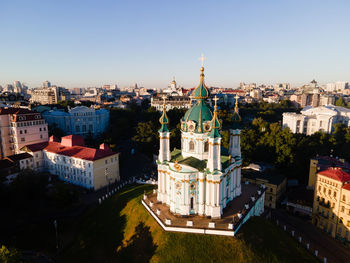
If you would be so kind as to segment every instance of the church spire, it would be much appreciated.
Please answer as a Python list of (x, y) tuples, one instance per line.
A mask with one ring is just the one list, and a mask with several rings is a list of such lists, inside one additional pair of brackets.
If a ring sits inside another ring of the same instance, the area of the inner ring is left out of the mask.
[(211, 122), (211, 131), (209, 135), (212, 138), (221, 137), (219, 131), (221, 124), (218, 118), (217, 113), (217, 101), (219, 100), (216, 95), (215, 95), (214, 99), (213, 99), (215, 103), (214, 108), (213, 118)]
[(164, 95), (163, 100), (163, 111), (162, 115), (159, 120), (160, 124), (161, 124), (161, 128), (160, 128), (159, 132), (168, 132), (169, 130), (167, 126), (169, 124), (169, 120), (166, 113), (166, 107), (165, 100), (166, 102), (166, 98)]
[(202, 63), (202, 65), (200, 69), (201, 72), (200, 77), (200, 82), (196, 89), (193, 92), (193, 98), (199, 100), (205, 99), (209, 98), (210, 94), (209, 90), (206, 86), (204, 82), (204, 62), (205, 58), (203, 54), (202, 55), (200, 59)]
[(236, 93), (235, 100), (235, 105), (233, 117), (233, 128), (236, 129), (240, 129), (241, 116), (239, 114), (238, 101), (239, 97)]

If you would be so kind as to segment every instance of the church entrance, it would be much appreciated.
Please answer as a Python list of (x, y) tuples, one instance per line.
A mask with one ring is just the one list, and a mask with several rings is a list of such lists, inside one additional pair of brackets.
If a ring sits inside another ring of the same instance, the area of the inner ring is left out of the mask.
[(191, 197), (190, 200), (190, 214), (195, 214), (194, 207), (194, 197)]

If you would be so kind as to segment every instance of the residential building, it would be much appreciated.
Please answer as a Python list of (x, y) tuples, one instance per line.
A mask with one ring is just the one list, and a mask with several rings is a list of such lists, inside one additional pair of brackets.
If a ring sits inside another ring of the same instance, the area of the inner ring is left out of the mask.
[(0, 157), (3, 158), (11, 155), (21, 153), (20, 149), (27, 144), (31, 144), (35, 143), (44, 142), (48, 140), (48, 127), (46, 122), (42, 117), (40, 113), (34, 112), (30, 110), (21, 108), (0, 108)]
[(316, 181), (318, 172), (329, 169), (331, 167), (339, 167), (343, 169), (349, 169), (350, 171), (350, 164), (343, 159), (337, 157), (325, 156), (317, 156), (314, 158), (310, 159), (309, 179), (308, 180), (308, 188), (314, 190), (315, 188)]
[(284, 176), (272, 173), (268, 171), (260, 172), (254, 170), (248, 169), (244, 169), (242, 172), (242, 183), (249, 183), (259, 185), (263, 185), (266, 187), (265, 198), (265, 207), (267, 207), (275, 209), (282, 196), (286, 191), (287, 182), (287, 178)]
[(328, 133), (331, 133), (333, 130), (333, 125), (337, 123), (342, 123), (348, 127), (350, 126), (349, 117), (350, 119), (350, 109), (342, 107), (330, 105), (325, 106), (315, 107), (306, 107), (302, 110), (300, 114), (288, 112), (283, 114), (283, 128), (288, 127), (294, 133), (303, 133), (307, 135), (310, 135), (316, 132), (321, 131)]
[(43, 117), (51, 127), (55, 126), (59, 128), (66, 134), (74, 134), (79, 135), (86, 136), (90, 134), (95, 137), (106, 131), (109, 125), (109, 121), (110, 115), (109, 110), (105, 109), (101, 109), (95, 110), (93, 107), (79, 106), (74, 108), (68, 108), (68, 112), (61, 110), (56, 110), (58, 109), (43, 112), (42, 115)]
[(39, 162), (43, 164), (44, 169), (50, 173), (50, 174), (57, 175), (59, 179), (88, 189), (97, 190), (110, 184), (120, 180), (119, 161), (119, 153), (114, 152), (105, 144), (101, 144), (99, 149), (89, 148), (84, 146), (84, 138), (78, 135), (63, 136), (61, 140), (51, 135), (49, 142), (28, 145), (22, 148), (23, 151), (30, 153), (33, 157), (33, 162), (35, 163)]
[(332, 167), (328, 169), (320, 172), (317, 175), (314, 199), (312, 220), (313, 224), (330, 234), (331, 236), (346, 242), (350, 241), (349, 231), (350, 229), (350, 174), (346, 171), (339, 167)]
[(46, 83), (44, 83), (45, 87), (35, 89), (31, 91), (31, 95), (30, 102), (34, 103), (47, 104), (56, 104), (60, 101), (69, 100), (70, 98), (70, 92), (65, 88), (54, 86), (52, 86)]

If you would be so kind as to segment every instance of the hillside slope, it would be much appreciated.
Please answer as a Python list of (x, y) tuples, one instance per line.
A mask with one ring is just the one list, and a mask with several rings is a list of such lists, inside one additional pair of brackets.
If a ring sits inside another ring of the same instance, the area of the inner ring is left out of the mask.
[(63, 251), (59, 261), (64, 262), (319, 262), (294, 240), (280, 229), (271, 223), (262, 218), (252, 218), (241, 230), (236, 238), (193, 234), (175, 233), (165, 232), (146, 211), (140, 202), (144, 191), (151, 191), (153, 187), (137, 185), (126, 189), (105, 202), (100, 206), (91, 210), (77, 226), (77, 234), (71, 246)]

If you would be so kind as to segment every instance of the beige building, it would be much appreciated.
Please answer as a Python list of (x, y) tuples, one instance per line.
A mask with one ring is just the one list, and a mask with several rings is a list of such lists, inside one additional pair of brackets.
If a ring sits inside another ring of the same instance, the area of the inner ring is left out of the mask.
[(328, 169), (320, 172), (317, 175), (314, 199), (312, 220), (315, 225), (330, 234), (331, 236), (346, 242), (350, 241), (349, 233), (350, 227), (350, 174), (338, 167), (332, 167)]
[(19, 108), (0, 108), (0, 158), (3, 158), (7, 156), (20, 153), (20, 149), (26, 145), (48, 141), (48, 127), (46, 122), (42, 117), (40, 113), (34, 112), (27, 109)]
[(70, 98), (70, 93), (67, 89), (60, 87), (55, 86), (52, 86), (48, 87), (38, 88), (31, 91), (31, 95), (30, 102), (34, 103), (35, 102), (42, 104), (55, 104), (63, 100), (69, 100)]
[(265, 207), (267, 207), (275, 209), (283, 194), (286, 192), (287, 178), (281, 175), (270, 174), (267, 172), (260, 172), (249, 169), (250, 170), (244, 169), (242, 172), (242, 183), (250, 183), (258, 185), (265, 185), (266, 189), (265, 194)]

